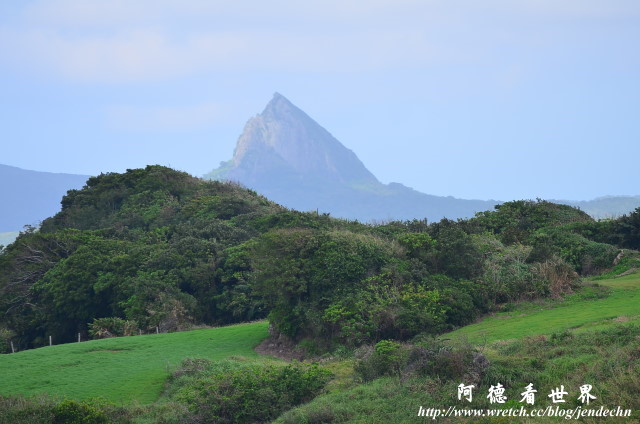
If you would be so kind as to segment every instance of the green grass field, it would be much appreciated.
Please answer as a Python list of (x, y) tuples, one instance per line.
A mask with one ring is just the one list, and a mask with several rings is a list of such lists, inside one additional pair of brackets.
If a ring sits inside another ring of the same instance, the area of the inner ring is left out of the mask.
[(136, 401), (142, 404), (154, 402), (162, 392), (166, 379), (173, 368), (185, 357), (195, 357), (215, 360), (238, 356), (259, 360), (258, 355), (253, 349), (260, 341), (268, 336), (268, 323), (264, 321), (211, 329), (206, 329), (177, 333), (114, 338), (40, 348), (6, 355), (0, 355), (0, 395), (33, 395), (43, 393), (80, 400), (96, 397), (101, 397), (119, 404), (126, 404)]
[(447, 334), (444, 336), (455, 338), (467, 338), (471, 343), (480, 344), (497, 340), (505, 340), (538, 335), (546, 335), (567, 330), (583, 331), (589, 329), (601, 329), (621, 322), (640, 321), (640, 274), (636, 273), (627, 276), (597, 281), (597, 284), (611, 288), (610, 294), (603, 298), (594, 298), (585, 293), (569, 296), (564, 300), (559, 302), (525, 303), (516, 306), (514, 310), (487, 317), (475, 324), (469, 325)]
[[(640, 273), (596, 282), (608, 290), (588, 287), (562, 300), (550, 300), (517, 304), (509, 311), (487, 317), (480, 322), (441, 336), (445, 339), (466, 339), (477, 345), (486, 345), (486, 352), (492, 365), (490, 379), (508, 384), (512, 392), (531, 381), (544, 392), (560, 382), (574, 389), (585, 381), (597, 382), (598, 398), (635, 409), (638, 378), (635, 369), (628, 368), (629, 359), (638, 353), (629, 338), (637, 337), (637, 327), (627, 324), (640, 322)], [(0, 356), (0, 394), (29, 396), (43, 393), (80, 400), (98, 397), (123, 405), (139, 403), (156, 409), (168, 402), (161, 395), (170, 372), (186, 357), (217, 359), (245, 357), (248, 361), (273, 361), (256, 353), (252, 348), (268, 335), (268, 322), (262, 322), (168, 334), (116, 338), (42, 348)], [(339, 422), (408, 422), (418, 404), (447, 405), (455, 402), (450, 399), (460, 381), (416, 379), (403, 383), (397, 379), (387, 378), (360, 385), (354, 382), (353, 359), (332, 361), (323, 364), (336, 375), (324, 394), (309, 403), (286, 413), (276, 422), (285, 423), (334, 421)], [(576, 335), (535, 339), (536, 335), (564, 334), (565, 329)], [(143, 415), (140, 422), (156, 422)]]
[[(541, 395), (537, 398), (536, 408), (554, 407), (545, 395), (562, 383), (572, 394), (569, 403), (572, 408), (579, 406), (575, 393), (581, 384), (592, 383), (599, 405), (616, 406), (633, 410), (633, 418), (616, 418), (606, 420), (612, 423), (638, 422), (640, 376), (638, 340), (640, 336), (640, 274), (635, 274), (596, 282), (607, 287), (609, 291), (588, 286), (563, 300), (549, 300), (516, 304), (511, 311), (484, 318), (479, 322), (440, 336), (454, 346), (457, 340), (468, 340), (486, 355), (491, 365), (485, 379), (477, 384), (478, 397), (474, 397), (473, 408), (494, 408), (485, 397), (489, 384), (503, 383), (511, 397), (512, 406), (519, 408), (519, 395), (527, 384), (533, 383)], [(361, 384), (353, 384), (353, 376), (345, 372), (340, 386), (302, 406), (290, 410), (273, 422), (280, 424), (290, 424), (306, 422), (366, 423), (411, 422), (437, 422), (429, 418), (420, 420), (415, 414), (419, 406), (432, 407), (463, 406), (455, 398), (460, 379), (447, 380), (424, 378), (403, 380), (388, 377)], [(474, 421), (453, 418), (436, 420), (443, 423), (473, 422), (492, 423), (558, 423), (567, 419), (538, 417), (534, 419), (497, 418)], [(597, 424), (602, 419), (584, 419), (579, 422)], [(348, 365), (345, 361), (333, 365)]]

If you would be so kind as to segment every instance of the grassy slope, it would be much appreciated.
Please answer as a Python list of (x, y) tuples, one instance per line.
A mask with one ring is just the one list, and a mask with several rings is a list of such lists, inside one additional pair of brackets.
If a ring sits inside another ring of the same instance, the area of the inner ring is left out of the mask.
[[(197, 330), (191, 332), (112, 339), (38, 349), (0, 357), (0, 394), (34, 394), (44, 392), (80, 399), (101, 396), (116, 402), (127, 403), (134, 399), (142, 403), (150, 403), (158, 398), (169, 370), (185, 356), (215, 359), (241, 355), (253, 360), (260, 360), (252, 348), (267, 335), (267, 323), (262, 322), (208, 330)], [(525, 340), (529, 336), (562, 332), (567, 329), (585, 329), (589, 338), (592, 330), (613, 327), (622, 315), (639, 322), (640, 273), (597, 282), (611, 288), (610, 296), (600, 299), (593, 299), (580, 293), (560, 302), (519, 304), (513, 311), (486, 318), (481, 322), (447, 334), (447, 338), (465, 338), (480, 343), (508, 339)], [(445, 405), (459, 382), (418, 381), (404, 385), (388, 378), (353, 387), (351, 360), (326, 364), (341, 376), (329, 386), (329, 393), (283, 416), (277, 423), (305, 422), (313, 415), (315, 421), (360, 422), (414, 422), (417, 405)], [(545, 344), (532, 339), (524, 345), (491, 345), (486, 351), (500, 374), (503, 369), (525, 370), (533, 356), (549, 364), (535, 373), (536, 381), (542, 392), (560, 381), (572, 387), (582, 382), (565, 379), (580, 369), (597, 382), (604, 367), (602, 361), (606, 347), (596, 347), (584, 341), (574, 353), (566, 348), (579, 340), (570, 340), (563, 345)], [(605, 399), (612, 399), (614, 395), (606, 392), (608, 386), (603, 386), (604, 393), (597, 394)], [(517, 388), (526, 382), (516, 379), (511, 384)], [(530, 370), (521, 377), (527, 380), (534, 377)], [(616, 376), (616, 382), (631, 378), (621, 374)], [(634, 387), (638, 379), (631, 379), (627, 386)], [(631, 399), (620, 403), (631, 407)], [(629, 355), (626, 349), (620, 355)]]
[(520, 305), (512, 311), (498, 314), (484, 319), (481, 322), (467, 326), (446, 335), (453, 338), (466, 337), (470, 342), (475, 344), (500, 340), (519, 338), (576, 329), (582, 330), (600, 328), (612, 325), (618, 320), (640, 321), (640, 273), (622, 277), (598, 281), (597, 283), (611, 288), (611, 294), (605, 298), (595, 299), (580, 294), (568, 297), (564, 302), (537, 305), (528, 303)]
[[(640, 352), (634, 342), (626, 339), (635, 337), (632, 323), (640, 323), (640, 272), (629, 276), (597, 281), (612, 290), (608, 297), (592, 299), (593, 290), (587, 289), (562, 301), (548, 301), (544, 303), (525, 303), (517, 305), (514, 310), (486, 318), (480, 322), (444, 335), (442, 338), (468, 340), (475, 344), (486, 345), (483, 350), (493, 364), (489, 379), (507, 384), (509, 394), (520, 393), (526, 384), (533, 382), (541, 395), (536, 405), (543, 408), (550, 404), (544, 395), (561, 383), (573, 391), (586, 381), (594, 383), (595, 392), (606, 406), (617, 405), (634, 409), (633, 417), (637, 420), (638, 415), (637, 400), (640, 369), (635, 358)], [(420, 420), (415, 415), (419, 405), (427, 407), (454, 405), (465, 408), (454, 399), (459, 381), (442, 381), (418, 379), (402, 383), (393, 378), (383, 378), (360, 386), (349, 382), (353, 373), (343, 372), (342, 385), (315, 399), (309, 403), (283, 414), (275, 423), (286, 424), (320, 422), (348, 423), (435, 422), (430, 419)], [(479, 422), (519, 422), (534, 423), (566, 421), (558, 418), (538, 418), (521, 421), (512, 419), (487, 419)], [(487, 404), (484, 398), (487, 388), (482, 385), (473, 408), (496, 408)], [(532, 336), (554, 334), (561, 334), (557, 341)], [(440, 419), (439, 422), (474, 422), (462, 419)], [(626, 419), (609, 419), (608, 422), (639, 422)], [(347, 361), (342, 361), (332, 366), (345, 368)], [(577, 400), (570, 399), (570, 407), (578, 407)], [(584, 422), (595, 423), (601, 421), (584, 419)], [(512, 401), (514, 407), (519, 408), (521, 404)], [(575, 335), (562, 333), (570, 329)], [(628, 330), (632, 336), (625, 335)]]
[(8, 355), (0, 355), (0, 394), (12, 394), (31, 395), (42, 393), (58, 395), (80, 400), (98, 396), (117, 403), (129, 403), (135, 400), (143, 404), (155, 401), (159, 396), (169, 372), (185, 357), (196, 357), (212, 359), (221, 359), (233, 356), (243, 356), (249, 358), (259, 358), (252, 348), (268, 335), (268, 322), (254, 323), (177, 333), (115, 338), (41, 348)]

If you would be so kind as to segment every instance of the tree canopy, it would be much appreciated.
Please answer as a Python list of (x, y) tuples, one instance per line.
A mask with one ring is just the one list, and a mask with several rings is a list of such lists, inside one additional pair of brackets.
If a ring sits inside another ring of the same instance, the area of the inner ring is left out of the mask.
[(388, 222), (377, 226), (332, 218), (324, 213), (291, 211), (235, 184), (202, 180), (159, 165), (120, 174), (110, 173), (90, 178), (82, 190), (71, 190), (62, 200), (62, 211), (43, 222), (41, 229), (28, 228), (0, 254), (0, 326), (23, 348), (41, 346), (50, 334), (59, 342), (75, 340), (77, 333), (110, 334), (107, 325), (148, 330), (176, 331), (192, 324), (223, 324), (269, 317), (275, 331), (322, 350), (336, 343), (354, 345), (386, 339), (407, 339), (421, 333), (438, 333), (467, 323), (503, 302), (569, 293), (580, 275), (587, 275), (611, 267), (621, 248), (639, 248), (640, 209), (615, 221), (596, 222), (577, 209), (542, 201), (513, 201), (466, 220)]

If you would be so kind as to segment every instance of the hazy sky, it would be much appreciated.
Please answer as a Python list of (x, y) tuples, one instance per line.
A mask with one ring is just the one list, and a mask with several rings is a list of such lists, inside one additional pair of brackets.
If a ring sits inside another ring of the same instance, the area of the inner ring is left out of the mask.
[(260, 113), (275, 91), (282, 93), (356, 153), (381, 182), (396, 181), (430, 194), (487, 199), (543, 198), (586, 199), (608, 194), (640, 194), (640, 0), (324, 0), (320, 1), (112, 0), (44, 0), (40, 1), (2, 1), (0, 7), (0, 120), (2, 135), (0, 163), (43, 171), (95, 174), (160, 163), (201, 176), (231, 157), (237, 138), (250, 116)]

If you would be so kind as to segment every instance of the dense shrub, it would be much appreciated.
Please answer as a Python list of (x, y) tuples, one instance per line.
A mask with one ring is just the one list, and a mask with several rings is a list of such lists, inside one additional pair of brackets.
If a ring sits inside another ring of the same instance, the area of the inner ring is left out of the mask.
[(80, 401), (67, 399), (63, 400), (57, 400), (47, 396), (25, 398), (0, 396), (0, 423), (5, 424), (112, 424), (125, 424), (130, 423), (132, 418), (135, 413), (134, 408), (129, 408), (116, 406), (102, 399), (95, 399)]
[(537, 199), (536, 201), (524, 200), (506, 202), (495, 207), (495, 211), (488, 211), (479, 213), (470, 221), (475, 225), (497, 235), (504, 244), (519, 243), (527, 243), (530, 234), (541, 228), (554, 227), (575, 223), (589, 223), (594, 222), (592, 218), (584, 212), (572, 207)]
[(356, 353), (356, 362), (354, 365), (354, 372), (359, 376), (362, 381), (370, 381), (376, 378), (386, 376), (395, 376), (399, 377), (403, 365), (406, 360), (407, 349), (398, 343), (390, 340), (382, 340), (374, 346), (362, 346)]
[(96, 318), (89, 325), (89, 333), (92, 338), (97, 339), (116, 337), (138, 335), (138, 325), (133, 321), (128, 321), (115, 317), (110, 317), (108, 318)]
[(53, 407), (53, 424), (105, 424), (109, 422), (107, 415), (101, 410), (90, 404), (73, 400), (66, 400)]
[(53, 408), (55, 404), (52, 399), (48, 397), (28, 398), (9, 396), (4, 396), (0, 395), (0, 423), (7, 424), (17, 424), (52, 423), (53, 419)]
[(613, 263), (614, 266), (609, 270), (595, 277), (595, 279), (605, 279), (628, 274), (640, 269), (640, 252), (629, 250), (623, 250), (617, 256)]
[(640, 249), (640, 207), (635, 209), (635, 211), (627, 215), (625, 215), (614, 221), (613, 229), (612, 233), (616, 235), (619, 240), (619, 246), (636, 250)]
[(267, 312), (260, 309), (246, 281), (232, 279), (221, 281), (222, 277), (242, 272), (233, 262), (223, 263), (224, 272), (217, 272), (226, 249), (240, 244), (260, 234), (250, 223), (264, 215), (274, 216), (287, 210), (235, 184), (200, 180), (187, 174), (159, 166), (150, 166), (144, 169), (129, 170), (122, 174), (105, 174), (88, 179), (85, 189), (70, 191), (63, 199), (61, 212), (44, 222), (39, 231), (33, 228), (22, 233), (16, 242), (0, 253), (0, 324), (14, 332), (16, 346), (21, 349), (40, 346), (49, 334), (61, 343), (75, 340), (78, 332), (88, 332), (88, 326), (95, 318), (112, 317), (136, 322), (142, 329), (159, 327), (166, 331), (186, 329), (193, 323), (220, 324), (264, 317)]
[(529, 262), (542, 262), (555, 256), (559, 257), (572, 266), (574, 270), (582, 275), (591, 275), (602, 271), (613, 266), (613, 262), (620, 250), (611, 245), (592, 241), (579, 234), (570, 232), (562, 228), (548, 228), (536, 232), (532, 237), (532, 244), (533, 248), (528, 259)]
[[(106, 174), (90, 178), (82, 190), (71, 190), (63, 199), (61, 212), (44, 222), (40, 230), (29, 228), (0, 253), (0, 326), (13, 332), (16, 349), (42, 346), (49, 336), (62, 343), (76, 340), (78, 332), (88, 333), (90, 322), (95, 338), (130, 333), (136, 328), (123, 321), (131, 321), (144, 330), (180, 331), (194, 324), (220, 325), (268, 317), (276, 330), (296, 341), (313, 339), (318, 350), (332, 350), (337, 343), (352, 346), (389, 339), (406, 341), (420, 333), (435, 334), (463, 325), (501, 303), (567, 293), (576, 279), (563, 264), (586, 276), (611, 268), (619, 250), (609, 242), (631, 247), (636, 246), (640, 210), (614, 221), (596, 222), (577, 209), (544, 201), (510, 201), (468, 220), (443, 220), (429, 224), (424, 220), (369, 225), (331, 218), (328, 214), (291, 211), (235, 184), (203, 180), (157, 165), (120, 174)], [(111, 323), (93, 321), (110, 317)]]
[(323, 337), (324, 328), (318, 326), (317, 320), (333, 299), (340, 298), (355, 294), (366, 282), (368, 278), (377, 274), (381, 268), (393, 255), (394, 246), (377, 237), (345, 231), (334, 231), (324, 232), (305, 229), (277, 230), (265, 234), (258, 239), (252, 254), (255, 286), (255, 292), (263, 298), (266, 305), (270, 310), (269, 319), (281, 333), (298, 340), (307, 336)]
[(409, 282), (402, 284), (387, 272), (361, 281), (360, 289), (347, 296), (338, 297), (322, 312), (321, 319), (314, 322), (321, 327), (320, 334), (339, 344), (350, 346), (357, 346), (387, 338), (393, 338), (399, 340), (407, 340), (421, 333), (439, 333), (453, 326), (455, 322), (473, 318), (477, 312), (472, 300), (468, 297), (464, 283), (449, 279), (443, 276), (434, 276), (421, 283)]
[(420, 376), (429, 376), (447, 380), (463, 380), (476, 383), (480, 381), (490, 364), (484, 355), (476, 351), (469, 345), (450, 346), (436, 339), (428, 338), (413, 344), (401, 344), (387, 340), (380, 341), (374, 346), (364, 346), (356, 351), (355, 373), (363, 381), (371, 381), (377, 378), (388, 376), (395, 376), (404, 380), (411, 377)]
[(578, 285), (579, 279), (578, 275), (569, 264), (558, 257), (554, 256), (542, 262), (537, 262), (532, 265), (532, 270), (534, 277), (544, 291), (540, 294), (549, 294), (553, 297), (558, 297), (564, 294), (571, 293)]
[(172, 380), (171, 397), (177, 401), (188, 405), (196, 423), (248, 423), (269, 421), (292, 407), (310, 400), (320, 392), (330, 378), (331, 373), (315, 365), (297, 365), (275, 366), (251, 364), (247, 365), (230, 362), (211, 363), (210, 361), (189, 359), (184, 361), (181, 367), (173, 373)]

